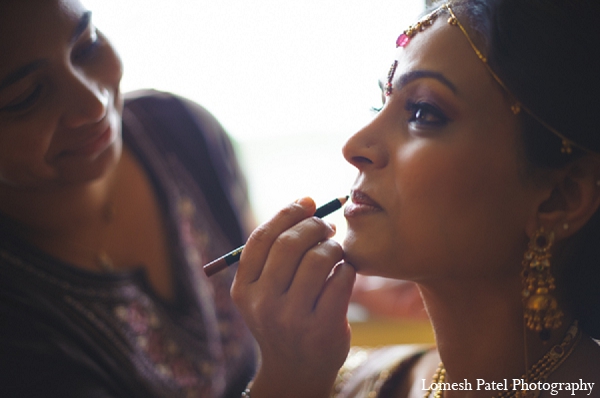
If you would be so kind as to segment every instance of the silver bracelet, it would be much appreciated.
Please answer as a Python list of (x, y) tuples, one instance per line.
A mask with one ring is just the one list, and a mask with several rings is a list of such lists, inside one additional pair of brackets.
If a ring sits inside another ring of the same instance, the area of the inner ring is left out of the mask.
[(250, 398), (251, 396), (251, 390), (254, 380), (251, 380), (247, 385), (245, 390), (241, 393), (241, 398)]

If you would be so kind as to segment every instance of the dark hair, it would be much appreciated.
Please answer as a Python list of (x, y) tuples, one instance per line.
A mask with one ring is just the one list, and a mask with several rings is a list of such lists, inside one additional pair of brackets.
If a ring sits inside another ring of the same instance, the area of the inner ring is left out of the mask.
[[(594, 152), (600, 153), (600, 60), (597, 42), (600, 38), (600, 0), (454, 0), (453, 9), (482, 44), (490, 65), (517, 99), (526, 106), (539, 118), (575, 143)], [(560, 265), (556, 271), (557, 285), (564, 289), (566, 303), (579, 321), (582, 329), (592, 337), (600, 338), (600, 211), (598, 211), (585, 226), (566, 242), (561, 253), (557, 253)], [(530, 167), (541, 169), (561, 168), (584, 153), (575, 149), (571, 155), (561, 153), (561, 139), (524, 112), (520, 112), (525, 156)]]

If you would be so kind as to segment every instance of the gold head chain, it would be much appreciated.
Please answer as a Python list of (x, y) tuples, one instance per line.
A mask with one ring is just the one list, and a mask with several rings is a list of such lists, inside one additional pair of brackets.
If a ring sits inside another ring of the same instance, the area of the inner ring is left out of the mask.
[[(450, 15), (448, 22), (450, 25), (458, 27), (464, 35), (477, 56), (482, 62), (492, 77), (515, 102), (511, 107), (511, 111), (516, 115), (522, 110), (544, 127), (558, 137), (562, 142), (561, 152), (565, 154), (571, 154), (573, 147), (577, 148), (587, 153), (598, 156), (596, 153), (574, 142), (555, 129), (535, 114), (527, 107), (520, 102), (511, 92), (506, 85), (490, 66), (486, 57), (477, 47), (466, 30), (453, 11), (449, 3), (442, 5), (405, 30), (398, 38), (396, 42), (396, 47), (405, 47), (416, 34), (424, 30), (433, 24), (439, 15), (445, 11)], [(388, 75), (386, 95), (391, 94), (391, 82), (397, 65), (397, 61), (395, 61)]]

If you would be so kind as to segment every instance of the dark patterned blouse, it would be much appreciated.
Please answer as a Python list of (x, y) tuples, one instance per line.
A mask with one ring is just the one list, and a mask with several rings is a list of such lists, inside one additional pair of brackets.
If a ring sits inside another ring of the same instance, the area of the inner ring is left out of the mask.
[(95, 273), (66, 264), (29, 245), (12, 234), (9, 220), (0, 217), (0, 397), (238, 397), (253, 373), (255, 364), (254, 342), (230, 300), (229, 291), (234, 269), (230, 269), (207, 279), (201, 265), (241, 244), (246, 237), (240, 222), (242, 207), (247, 205), (245, 187), (229, 141), (221, 127), (207, 111), (197, 105), (165, 93), (145, 92), (127, 98), (123, 117), (123, 137), (125, 144), (136, 154), (149, 175), (167, 221), (177, 297), (173, 302), (165, 302), (152, 290), (143, 269), (114, 273)]

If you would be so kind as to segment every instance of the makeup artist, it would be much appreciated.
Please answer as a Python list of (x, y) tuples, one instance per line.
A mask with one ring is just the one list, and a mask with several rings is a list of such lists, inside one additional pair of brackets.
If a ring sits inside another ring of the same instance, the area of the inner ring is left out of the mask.
[(138, 92), (124, 98), (119, 89), (122, 63), (108, 39), (95, 27), (90, 13), (76, 0), (3, 0), (0, 4), (0, 397), (239, 397), (252, 374), (255, 361), (254, 342), (228, 295), (234, 272), (233, 268), (207, 279), (201, 265), (244, 243), (251, 224), (245, 184), (229, 141), (221, 126), (204, 108), (181, 98), (159, 92)]
[[(252, 234), (244, 249), (231, 293), (260, 345), (263, 363), (244, 396), (253, 398), (298, 397), (347, 397), (418, 398), (600, 396), (600, 348), (594, 338), (600, 338), (600, 134), (598, 119), (600, 58), (596, 56), (600, 27), (600, 1), (591, 0), (453, 0), (438, 6), (397, 37), (395, 58), (382, 85), (385, 103), (373, 120), (349, 139), (343, 149), (344, 158), (359, 170), (345, 214), (349, 228), (342, 248), (330, 239), (335, 230), (325, 221), (310, 217), (315, 205), (309, 198), (294, 202)], [(345, 314), (356, 272), (417, 282), (435, 332), (437, 347), (399, 346), (368, 350), (352, 349), (347, 361), (351, 333)], [(394, 15), (382, 15), (382, 23), (394, 24)]]

